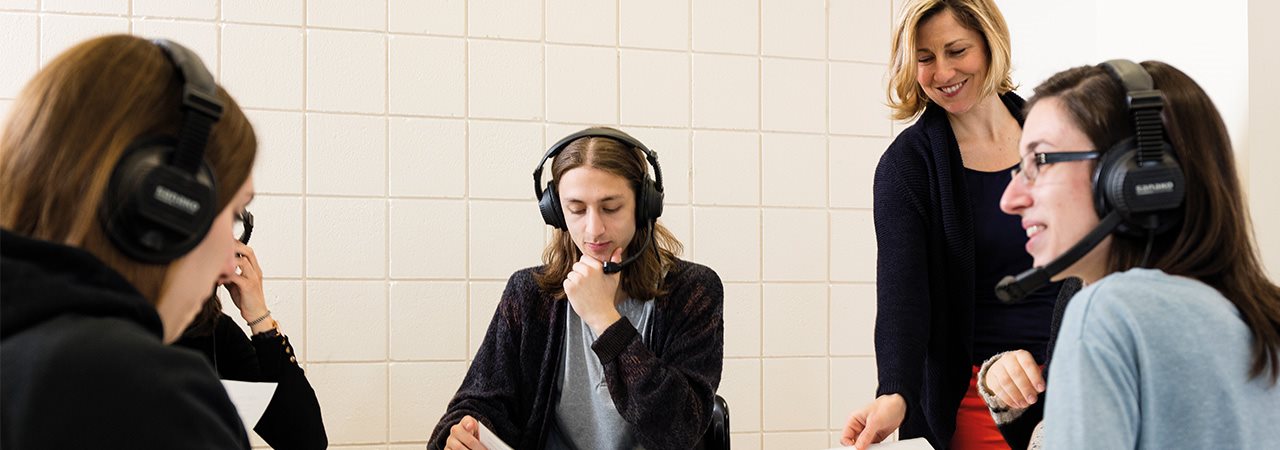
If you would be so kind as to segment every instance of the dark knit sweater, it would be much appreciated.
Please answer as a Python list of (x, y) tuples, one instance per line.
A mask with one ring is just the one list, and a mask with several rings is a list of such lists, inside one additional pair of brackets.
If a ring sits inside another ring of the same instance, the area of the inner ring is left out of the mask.
[[(591, 347), (603, 363), (606, 382), (619, 414), (633, 426), (639, 443), (649, 449), (688, 449), (697, 443), (709, 425), (712, 406), (721, 375), (723, 351), (723, 286), (713, 270), (694, 263), (679, 260), (662, 281), (668, 294), (657, 298), (649, 332), (643, 342), (632, 324), (624, 317), (605, 330)], [(534, 276), (541, 268), (528, 268), (511, 275), (483, 342), (467, 374), (429, 440), (428, 449), (442, 449), (449, 435), (449, 428), (468, 414), (482, 422), (507, 443), (518, 449), (543, 449), (558, 396), (556, 387), (564, 338), (566, 300), (556, 300), (539, 288)]]
[[(975, 246), (974, 225), (959, 146), (944, 109), (930, 103), (916, 123), (902, 132), (883, 154), (876, 170), (874, 184), (874, 218), (878, 248), (877, 271), (877, 312), (875, 338), (879, 385), (877, 395), (899, 393), (906, 399), (907, 411), (900, 433), (901, 438), (926, 437), (935, 448), (946, 449), (955, 430), (955, 416), (972, 374), (975, 275), (974, 262)], [(1012, 92), (1000, 96), (1006, 109), (1021, 122), (1024, 101)]]

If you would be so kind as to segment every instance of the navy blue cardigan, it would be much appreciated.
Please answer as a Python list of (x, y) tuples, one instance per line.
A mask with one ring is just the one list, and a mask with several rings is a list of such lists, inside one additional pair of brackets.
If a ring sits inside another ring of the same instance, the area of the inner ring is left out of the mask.
[[(915, 124), (903, 131), (882, 155), (874, 177), (874, 219), (878, 249), (877, 272), (877, 312), (875, 338), (879, 385), (877, 395), (900, 393), (907, 402), (907, 415), (900, 429), (901, 438), (926, 437), (935, 448), (946, 449), (955, 430), (955, 416), (972, 374), (975, 274), (973, 218), (958, 144), (944, 109), (931, 102)], [(1000, 97), (1011, 114), (1021, 122), (1024, 100), (1011, 92)]]

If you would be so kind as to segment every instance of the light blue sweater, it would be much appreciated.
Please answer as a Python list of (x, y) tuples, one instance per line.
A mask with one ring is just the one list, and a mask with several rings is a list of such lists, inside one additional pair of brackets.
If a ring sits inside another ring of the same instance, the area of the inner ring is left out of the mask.
[(1249, 378), (1252, 336), (1235, 307), (1216, 290), (1197, 280), (1169, 275), (1157, 270), (1136, 269), (1106, 277), (1078, 293), (1067, 308), (1052, 359), (1044, 426), (1045, 449), (1115, 448), (1120, 449), (1280, 449), (1280, 386), (1272, 385), (1268, 376)]

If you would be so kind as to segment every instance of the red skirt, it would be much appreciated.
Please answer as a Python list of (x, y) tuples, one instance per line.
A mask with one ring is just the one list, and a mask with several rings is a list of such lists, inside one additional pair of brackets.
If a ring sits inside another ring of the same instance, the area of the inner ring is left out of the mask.
[(968, 390), (957, 412), (955, 433), (952, 438), (950, 448), (954, 450), (1009, 450), (1010, 448), (999, 431), (985, 402), (977, 390), (977, 377), (980, 367), (974, 366)]

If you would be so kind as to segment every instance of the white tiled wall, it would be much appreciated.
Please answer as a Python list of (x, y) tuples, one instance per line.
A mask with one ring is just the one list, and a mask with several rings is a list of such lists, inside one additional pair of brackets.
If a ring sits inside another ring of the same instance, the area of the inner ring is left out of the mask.
[(871, 221), (871, 174), (894, 129), (882, 104), (892, 0), (269, 0), (0, 0), (0, 113), (41, 65), (76, 42), (107, 32), (170, 37), (194, 49), (246, 110), (259, 135), (255, 246), (266, 270), (269, 303), (299, 350), (321, 401), (331, 442), (338, 448), (420, 448), (464, 374), (511, 271), (538, 263), (546, 234), (530, 192), (529, 173), (549, 142), (594, 123), (622, 127), (661, 153), (667, 190), (665, 222), (687, 246), (687, 257), (715, 268), (725, 282), (726, 361), (721, 391), (731, 406), (734, 449), (829, 447), (851, 409), (871, 398), (875, 383), (873, 351), (875, 241)]

